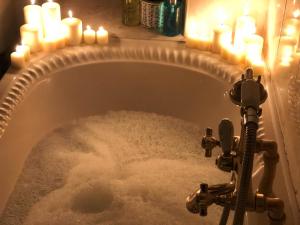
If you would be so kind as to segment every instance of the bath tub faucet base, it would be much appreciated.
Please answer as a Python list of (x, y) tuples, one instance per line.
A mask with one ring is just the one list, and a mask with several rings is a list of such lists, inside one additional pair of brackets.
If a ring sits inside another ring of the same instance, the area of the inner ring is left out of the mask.
[[(276, 166), (279, 160), (276, 142), (267, 140), (257, 139), (258, 122), (262, 112), (260, 106), (267, 98), (267, 93), (264, 87), (261, 83), (261, 76), (256, 81), (253, 77), (253, 71), (249, 68), (238, 82), (236, 82), (230, 92), (230, 97), (233, 103), (241, 107), (241, 132), (239, 137), (234, 135), (234, 128), (232, 122), (228, 119), (223, 119), (219, 125), (219, 140), (213, 136), (213, 132), (211, 128), (207, 128), (205, 136), (202, 139), (202, 147), (205, 151), (205, 157), (211, 157), (214, 147), (219, 147), (223, 150), (216, 160), (216, 164), (219, 169), (225, 172), (232, 172), (231, 182), (225, 184), (211, 185), (204, 183), (200, 184), (199, 188), (187, 197), (186, 202), (187, 209), (192, 213), (202, 216), (206, 216), (208, 207), (213, 204), (223, 207), (223, 212), (219, 225), (226, 225), (231, 210), (234, 210), (234, 214), (233, 225), (243, 225), (245, 211), (261, 213), (267, 211), (270, 223), (270, 225), (281, 225), (285, 224), (284, 204), (282, 200), (276, 197), (272, 190), (274, 180), (276, 173)], [(254, 155), (258, 153), (263, 153), (264, 168), (264, 172), (256, 191), (254, 192), (252, 186), (252, 172)]]

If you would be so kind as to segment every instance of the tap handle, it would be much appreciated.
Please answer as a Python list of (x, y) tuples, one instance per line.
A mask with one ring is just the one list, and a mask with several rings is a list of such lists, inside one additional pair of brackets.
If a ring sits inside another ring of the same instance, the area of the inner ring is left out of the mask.
[[(208, 212), (207, 207), (208, 209), (208, 203), (204, 200), (200, 201), (199, 202), (199, 212), (200, 216), (207, 216)], [(206, 195), (208, 192), (208, 184), (204, 183), (201, 183), (200, 186), (200, 195), (202, 194)]]
[(234, 128), (232, 122), (228, 119), (223, 119), (219, 125), (219, 131), (220, 145), (222, 149), (223, 153), (225, 157), (229, 157), (233, 146), (234, 136)]
[(219, 143), (213, 136), (213, 130), (210, 128), (206, 128), (206, 132), (205, 136), (203, 136), (201, 145), (204, 150), (205, 150), (205, 157), (210, 157), (212, 156), (212, 152), (213, 148), (215, 148)]

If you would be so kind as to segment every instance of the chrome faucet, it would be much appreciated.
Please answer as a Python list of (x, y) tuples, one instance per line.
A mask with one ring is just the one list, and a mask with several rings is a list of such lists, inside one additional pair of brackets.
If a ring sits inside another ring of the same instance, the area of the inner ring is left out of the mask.
[[(233, 222), (233, 225), (243, 225), (245, 211), (260, 212), (268, 211), (270, 225), (281, 225), (285, 224), (284, 204), (282, 200), (276, 197), (272, 190), (274, 180), (276, 173), (276, 165), (280, 159), (277, 150), (277, 144), (273, 141), (257, 139), (258, 120), (262, 113), (260, 105), (266, 101), (268, 95), (264, 87), (261, 83), (260, 75), (256, 81), (253, 77), (253, 70), (247, 69), (240, 80), (236, 82), (230, 92), (230, 97), (233, 103), (241, 107), (241, 130), (240, 137), (234, 136), (234, 128), (232, 122), (228, 119), (223, 119), (219, 125), (219, 141), (213, 136), (213, 132), (211, 128), (206, 128), (206, 133), (202, 140), (202, 146), (205, 151), (205, 157), (211, 157), (213, 149), (218, 146), (222, 149), (222, 153), (217, 157), (216, 164), (219, 169), (225, 172), (232, 172), (232, 177), (230, 183), (215, 185), (210, 185), (202, 183), (199, 188), (187, 197), (186, 202), (187, 209), (192, 213), (202, 216), (206, 216), (208, 207), (213, 204), (216, 204), (223, 207), (223, 211), (219, 225), (226, 225), (231, 210), (235, 210)], [(254, 194), (252, 187), (252, 174), (254, 155), (257, 153), (263, 153), (264, 167), (264, 172), (257, 189)]]

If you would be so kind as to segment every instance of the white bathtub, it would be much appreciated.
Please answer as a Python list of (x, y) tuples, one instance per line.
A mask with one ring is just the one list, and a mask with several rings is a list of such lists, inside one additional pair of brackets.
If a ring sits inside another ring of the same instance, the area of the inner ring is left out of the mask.
[[(75, 119), (104, 113), (110, 110), (129, 110), (142, 111), (174, 116), (197, 124), (204, 129), (209, 126), (215, 130), (215, 135), (220, 120), (225, 117), (232, 119), (235, 126), (235, 134), (239, 136), (239, 108), (233, 105), (225, 93), (231, 85), (241, 74), (241, 70), (236, 67), (228, 65), (211, 54), (188, 50), (179, 46), (161, 47), (138, 45), (127, 45), (113, 46), (101, 48), (96, 46), (91, 47), (87, 46), (67, 49), (49, 55), (37, 57), (25, 70), (16, 72), (10, 71), (1, 82), (0, 123), (1, 132), (0, 145), (0, 181), (1, 185), (0, 200), (0, 213), (4, 208), (8, 198), (22, 169), (23, 163), (33, 147), (48, 133), (60, 125)], [(285, 201), (288, 220), (287, 225), (297, 224), (298, 215), (288, 171), (285, 167), (284, 151), (280, 148), (281, 161), (275, 183), (275, 190), (279, 197)], [(259, 133), (260, 137), (272, 139), (279, 138), (280, 132), (273, 132), (276, 123), (268, 100), (264, 107), (264, 114)], [(266, 224), (254, 215), (261, 225)]]

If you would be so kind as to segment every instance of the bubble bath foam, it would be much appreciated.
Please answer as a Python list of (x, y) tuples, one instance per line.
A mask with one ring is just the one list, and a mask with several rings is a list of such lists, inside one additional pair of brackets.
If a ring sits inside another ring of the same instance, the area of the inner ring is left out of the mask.
[(203, 131), (196, 125), (175, 118), (148, 113), (124, 111), (110, 112), (105, 115), (86, 118), (67, 124), (55, 130), (37, 144), (29, 155), (13, 192), (0, 219), (0, 225), (136, 225), (140, 224), (155, 225), (173, 225), (198, 224), (217, 225), (222, 209), (214, 206), (210, 207), (208, 217), (201, 218), (197, 215), (192, 215), (185, 209), (185, 199), (187, 195), (197, 188), (200, 182), (208, 182), (212, 184), (220, 183), (229, 181), (229, 175), (225, 174), (214, 167), (214, 156), (210, 159), (205, 158), (200, 145), (201, 136)]

